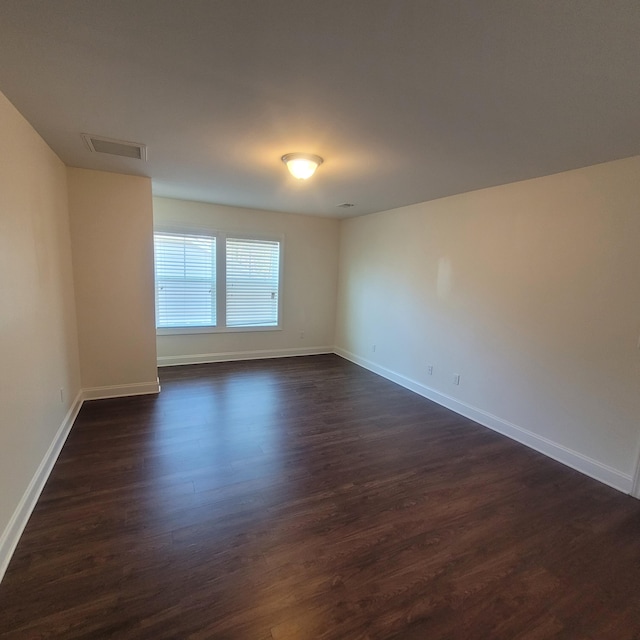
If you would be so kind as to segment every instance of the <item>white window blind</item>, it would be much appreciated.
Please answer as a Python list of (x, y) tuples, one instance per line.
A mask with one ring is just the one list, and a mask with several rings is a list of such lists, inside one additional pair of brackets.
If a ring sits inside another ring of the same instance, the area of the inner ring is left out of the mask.
[(156, 323), (158, 328), (216, 326), (216, 240), (215, 236), (156, 232), (154, 236), (156, 295)]
[(280, 243), (276, 241), (257, 240), (234, 238), (226, 238), (226, 327), (278, 326), (280, 255)]

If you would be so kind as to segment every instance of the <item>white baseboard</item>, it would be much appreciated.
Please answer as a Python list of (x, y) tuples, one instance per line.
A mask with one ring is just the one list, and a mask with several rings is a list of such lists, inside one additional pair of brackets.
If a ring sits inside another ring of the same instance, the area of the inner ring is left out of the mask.
[(0, 536), (0, 582), (1, 582), (20, 538), (57, 459), (67, 438), (84, 401), (89, 400), (159, 393), (160, 387), (158, 379), (154, 382), (88, 388), (79, 391), (71, 407), (65, 417), (54, 438), (5, 529)]
[(334, 347), (303, 347), (299, 348), (293, 348), (269, 350), (242, 351), (170, 356), (162, 356), (158, 357), (158, 367), (232, 361), (291, 357), (311, 355), (318, 355), (330, 353), (334, 353)]
[[(159, 366), (267, 358), (274, 358), (334, 353), (482, 425), (502, 434), (578, 471), (625, 493), (640, 497), (640, 465), (636, 477), (632, 477), (590, 458), (482, 410), (471, 406), (338, 347), (319, 347), (313, 348), (207, 354), (199, 354), (192, 356), (170, 356), (159, 359)], [(158, 393), (161, 385), (157, 382), (87, 388), (80, 391), (76, 397), (5, 529), (0, 536), (0, 583), (20, 538), (84, 401), (88, 400)]]
[(1, 582), (20, 538), (49, 476), (66, 440), (83, 402), (82, 391), (80, 391), (72, 404), (40, 464), (37, 469), (10, 520), (7, 526), (0, 537), (0, 582)]
[(90, 400), (114, 398), (150, 394), (156, 394), (160, 392), (160, 386), (159, 381), (156, 377), (156, 382), (140, 383), (135, 383), (122, 385), (104, 386), (99, 387), (85, 388), (82, 393), (83, 400)]
[[(341, 348), (335, 347), (334, 352), (338, 355), (449, 409), (501, 434), (506, 436), (607, 485), (625, 493), (630, 493), (634, 487), (634, 478), (582, 454), (493, 415), (481, 409), (474, 407), (424, 385)], [(636, 481), (636, 491), (640, 492), (640, 477)]]
[(640, 499), (640, 456), (638, 456), (635, 470), (631, 492), (630, 492), (633, 497)]

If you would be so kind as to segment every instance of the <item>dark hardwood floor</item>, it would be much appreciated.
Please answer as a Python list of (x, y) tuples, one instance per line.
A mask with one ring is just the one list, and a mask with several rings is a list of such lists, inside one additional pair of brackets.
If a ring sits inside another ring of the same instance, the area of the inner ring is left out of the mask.
[(558, 638), (630, 640), (640, 638), (640, 503), (332, 355), (161, 369), (161, 396), (95, 401), (84, 406), (22, 538), (0, 589), (0, 638), (176, 638), (270, 640), (345, 639), (532, 639)]

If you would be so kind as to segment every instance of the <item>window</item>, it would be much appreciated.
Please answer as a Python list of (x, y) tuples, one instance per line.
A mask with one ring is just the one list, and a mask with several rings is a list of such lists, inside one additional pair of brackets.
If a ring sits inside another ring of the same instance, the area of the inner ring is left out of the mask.
[(264, 241), (235, 238), (226, 238), (226, 326), (231, 327), (254, 326), (278, 326), (279, 261), (280, 242)]
[(159, 334), (279, 329), (280, 325), (280, 278), (281, 244), (279, 240), (242, 237), (189, 230), (184, 232), (157, 230), (154, 234), (156, 290), (156, 324)]
[(158, 328), (175, 327), (199, 327), (216, 325), (216, 240), (214, 236), (166, 233), (156, 233), (154, 236), (155, 256), (156, 302), (156, 323)]

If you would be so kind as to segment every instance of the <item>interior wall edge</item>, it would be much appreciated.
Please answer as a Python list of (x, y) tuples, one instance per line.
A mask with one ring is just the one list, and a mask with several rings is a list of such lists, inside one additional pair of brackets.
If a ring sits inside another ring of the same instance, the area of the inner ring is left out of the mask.
[(56, 433), (50, 445), (15, 510), (8, 524), (0, 537), (0, 582), (1, 582), (22, 534), (34, 509), (64, 445), (83, 403), (83, 390), (79, 391)]
[(635, 486), (633, 477), (580, 453), (527, 430), (501, 418), (442, 393), (339, 347), (335, 347), (335, 354), (430, 400), (526, 446), (573, 469), (624, 493), (640, 498), (640, 479), (636, 473)]

